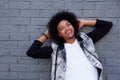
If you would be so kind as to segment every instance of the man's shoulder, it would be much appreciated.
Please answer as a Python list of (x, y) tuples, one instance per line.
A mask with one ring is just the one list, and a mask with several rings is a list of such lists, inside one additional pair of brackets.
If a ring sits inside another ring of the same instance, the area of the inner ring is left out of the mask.
[(89, 38), (85, 32), (79, 32), (80, 37), (84, 39), (85, 38)]

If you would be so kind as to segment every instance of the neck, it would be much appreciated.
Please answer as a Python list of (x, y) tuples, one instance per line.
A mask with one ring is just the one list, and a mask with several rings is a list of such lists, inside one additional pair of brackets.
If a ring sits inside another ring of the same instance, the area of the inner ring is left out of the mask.
[(76, 38), (74, 36), (74, 38), (66, 40), (66, 44), (67, 43), (73, 44)]

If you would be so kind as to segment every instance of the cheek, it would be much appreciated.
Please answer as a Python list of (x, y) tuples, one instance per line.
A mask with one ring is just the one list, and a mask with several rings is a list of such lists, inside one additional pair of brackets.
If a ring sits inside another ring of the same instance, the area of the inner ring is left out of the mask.
[(74, 30), (74, 27), (72, 25), (71, 28), (72, 29)]
[(66, 34), (64, 34), (64, 30), (61, 31), (57, 34), (61, 37), (62, 37)]

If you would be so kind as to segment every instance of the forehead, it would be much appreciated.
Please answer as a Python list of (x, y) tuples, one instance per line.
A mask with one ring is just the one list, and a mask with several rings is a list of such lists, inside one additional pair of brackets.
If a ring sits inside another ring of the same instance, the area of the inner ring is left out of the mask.
[(58, 23), (58, 27), (61, 26), (66, 25), (64, 24), (68, 23), (70, 22), (68, 20), (62, 20)]

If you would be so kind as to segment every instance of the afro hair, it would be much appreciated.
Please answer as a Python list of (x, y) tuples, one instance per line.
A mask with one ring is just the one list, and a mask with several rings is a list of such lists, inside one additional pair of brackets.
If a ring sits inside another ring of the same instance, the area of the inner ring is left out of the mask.
[(65, 20), (69, 21), (72, 25), (75, 31), (74, 35), (75, 33), (75, 37), (76, 36), (78, 32), (78, 27), (79, 27), (77, 18), (74, 13), (66, 11), (63, 11), (59, 12), (52, 16), (52, 17), (48, 23), (47, 25), (49, 32), (49, 33), (51, 36), (51, 38), (54, 42), (59, 43), (63, 43), (66, 41), (58, 35), (58, 32), (57, 27), (60, 21)]

